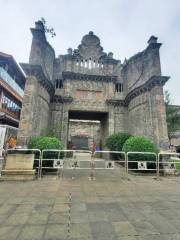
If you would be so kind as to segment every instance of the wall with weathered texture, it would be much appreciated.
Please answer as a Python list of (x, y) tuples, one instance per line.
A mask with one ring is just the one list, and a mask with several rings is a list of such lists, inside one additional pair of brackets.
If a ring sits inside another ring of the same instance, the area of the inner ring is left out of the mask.
[(142, 135), (147, 137), (154, 141), (153, 125), (152, 120), (152, 116), (151, 103), (149, 97), (150, 97), (149, 92), (146, 92), (132, 99), (130, 103), (129, 102), (128, 111), (129, 133), (131, 133), (133, 135)]
[(119, 106), (115, 106), (114, 109), (114, 131), (115, 133), (122, 132), (127, 132), (128, 130), (128, 124), (127, 109), (126, 107)]
[[(36, 22), (36, 27), (31, 29), (33, 36), (30, 59), (29, 69), (33, 66), (30, 75), (37, 75), (41, 80), (33, 84), (29, 83), (26, 87), (29, 91), (25, 94), (24, 103), (24, 108), (20, 125), (20, 137), (25, 139), (31, 135), (42, 134), (48, 126), (48, 122), (51, 127), (57, 127), (56, 136), (62, 140), (66, 148), (68, 140), (69, 118), (70, 114), (75, 110), (79, 114), (86, 111), (86, 116), (89, 121), (93, 117), (101, 121), (100, 130), (100, 134), (102, 141), (102, 145), (105, 146), (105, 139), (110, 135), (116, 132), (128, 132), (135, 135), (143, 135), (149, 138), (162, 148), (166, 148), (167, 136), (167, 129), (164, 104), (163, 95), (163, 86), (169, 78), (161, 76), (161, 70), (159, 52), (161, 44), (157, 42), (157, 38), (153, 36), (149, 39), (146, 49), (121, 63), (120, 60), (114, 59), (113, 54), (104, 52), (98, 37), (91, 32), (83, 37), (79, 46), (73, 50), (69, 48), (67, 54), (56, 57), (53, 49), (47, 41), (45, 35), (44, 28), (41, 22)], [(42, 65), (42, 71), (37, 67)], [(88, 118), (88, 112), (93, 115)], [(118, 90), (121, 85), (123, 90)], [(58, 82), (64, 84), (54, 84)], [(27, 125), (27, 130), (23, 126)], [(52, 87), (49, 81), (54, 85)], [(30, 119), (28, 125), (28, 118)]]
[(97, 111), (107, 111), (107, 106), (105, 102), (107, 98), (108, 98), (113, 94), (113, 90), (111, 86), (109, 89), (109, 84), (105, 82), (91, 81), (89, 80), (85, 81), (77, 80), (71, 81), (73, 80), (68, 80), (65, 84), (65, 93), (73, 97), (73, 102), (70, 106), (71, 111), (72, 110), (77, 109), (82, 109), (90, 111), (94, 110)]
[(68, 140), (71, 141), (71, 137), (74, 136), (87, 136), (90, 142), (91, 141), (92, 143), (93, 139), (99, 147), (100, 143), (100, 122), (86, 121), (75, 121), (71, 120), (69, 123), (69, 135)]
[(130, 58), (127, 62), (127, 63), (122, 70), (123, 74), (124, 79), (125, 78), (124, 82), (126, 82), (125, 87), (125, 91), (127, 91), (127, 93), (136, 88), (147, 82), (152, 76), (160, 76), (161, 74), (161, 70), (159, 52), (160, 43), (155, 43), (153, 46), (149, 45), (144, 51), (137, 54)]
[(42, 134), (46, 134), (48, 129), (49, 119), (50, 114), (49, 109), (50, 99), (49, 95), (44, 87), (38, 82), (37, 78), (36, 78), (32, 76), (28, 76), (26, 82), (24, 96), (20, 119), (20, 123), (18, 133), (18, 144), (21, 145), (26, 145), (28, 142), (31, 136), (41, 135)]
[(160, 86), (155, 86), (155, 87), (151, 89), (150, 95), (151, 105), (152, 109), (151, 110), (152, 114), (153, 130), (155, 144), (156, 142), (160, 148), (167, 148), (168, 146), (168, 136), (167, 131), (166, 114), (164, 100), (163, 92), (163, 88)]
[(164, 102), (163, 94), (163, 90), (161, 86), (155, 86), (155, 87), (150, 90), (152, 91), (148, 91), (132, 99), (128, 107), (129, 130), (131, 134), (136, 135), (142, 135), (147, 137), (157, 144), (160, 148), (167, 148), (168, 143), (167, 132), (166, 116)]
[(50, 97), (47, 91), (46, 90), (42, 85), (38, 84), (38, 88), (37, 101), (34, 114), (34, 130), (36, 134), (35, 135), (47, 134), (51, 126), (49, 123), (50, 113)]
[(17, 136), (18, 141), (18, 145), (27, 145), (29, 139), (33, 132), (33, 128), (34, 116), (35, 108), (37, 101), (37, 89), (38, 83), (36, 78), (32, 76), (26, 78), (26, 82), (25, 86), (23, 102), (21, 112), (19, 127), (18, 132), (18, 138)]
[(31, 31), (33, 36), (30, 54), (29, 61), (30, 64), (36, 65), (40, 65), (42, 68), (45, 75), (49, 80), (53, 81), (53, 70), (55, 57), (55, 53), (54, 50), (51, 45), (47, 42), (45, 34), (43, 24), (42, 26), (41, 22), (36, 22), (36, 28), (32, 28)]

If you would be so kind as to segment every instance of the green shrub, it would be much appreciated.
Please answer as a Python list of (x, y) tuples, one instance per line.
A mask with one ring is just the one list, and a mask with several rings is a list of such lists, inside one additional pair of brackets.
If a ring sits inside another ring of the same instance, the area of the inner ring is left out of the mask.
[[(131, 136), (124, 144), (122, 150), (125, 152), (150, 152), (157, 153), (158, 151), (155, 145), (148, 139), (142, 136)], [(129, 156), (129, 160), (132, 161), (156, 161), (156, 157), (154, 155), (144, 154), (130, 154)], [(156, 166), (155, 163), (150, 163), (150, 162), (146, 164), (148, 168), (153, 168), (153, 170)], [(129, 167), (133, 168), (137, 168), (137, 163), (129, 163)]]
[[(54, 137), (40, 136), (35, 136), (31, 138), (28, 144), (28, 148), (31, 149), (41, 149), (39, 150), (51, 149), (62, 150), (64, 147), (61, 141)], [(46, 159), (58, 159), (59, 155), (59, 153), (57, 152), (46, 152), (43, 154), (43, 158)], [(43, 166), (44, 167), (52, 167), (53, 165), (53, 161), (44, 161)], [(63, 153), (61, 153), (60, 156), (60, 158), (63, 158)]]
[(44, 150), (45, 149), (63, 149), (63, 143), (62, 145), (61, 141), (54, 137), (39, 136), (35, 136), (31, 138), (28, 145), (28, 148)]
[(113, 134), (107, 138), (106, 142), (106, 146), (112, 151), (122, 151), (123, 146), (126, 141), (130, 136), (131, 138), (131, 135), (127, 133), (116, 133), (114, 134)]

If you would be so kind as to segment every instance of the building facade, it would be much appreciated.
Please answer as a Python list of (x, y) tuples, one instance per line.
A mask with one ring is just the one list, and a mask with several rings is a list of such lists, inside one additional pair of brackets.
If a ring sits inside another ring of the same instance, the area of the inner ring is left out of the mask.
[(84, 36), (78, 48), (73, 50), (69, 47), (67, 54), (56, 57), (54, 50), (46, 39), (44, 27), (41, 21), (38, 21), (31, 30), (33, 36), (29, 62), (21, 64), (27, 76), (18, 138), (19, 144), (24, 145), (28, 143), (30, 136), (35, 135), (46, 134), (50, 127), (56, 128), (56, 137), (61, 138), (66, 148), (71, 136), (70, 132), (72, 128), (69, 123), (73, 120), (77, 120), (99, 121), (100, 125), (98, 132), (102, 148), (105, 148), (105, 139), (110, 135), (116, 132), (126, 132), (136, 135), (142, 135), (151, 139), (155, 144), (161, 148), (166, 148), (168, 143), (166, 117), (163, 93), (163, 87), (169, 77), (161, 75), (161, 71), (159, 51), (161, 44), (157, 42), (157, 38), (153, 36), (149, 39), (146, 49), (123, 62), (114, 58), (112, 53), (105, 53), (100, 43), (100, 39), (92, 32)]
[(25, 82), (25, 76), (24, 74), (12, 56), (4, 53), (0, 52), (0, 124), (5, 125), (13, 126), (14, 127), (18, 127), (19, 125), (20, 118), (20, 114), (24, 92)]

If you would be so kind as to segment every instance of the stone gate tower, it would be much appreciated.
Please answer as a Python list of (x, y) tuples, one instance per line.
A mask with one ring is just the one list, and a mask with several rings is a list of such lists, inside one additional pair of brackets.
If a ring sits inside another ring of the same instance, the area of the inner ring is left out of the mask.
[(44, 27), (41, 21), (38, 21), (31, 30), (33, 36), (31, 49), (29, 63), (21, 65), (27, 76), (26, 86), (18, 135), (18, 140), (21, 145), (27, 144), (30, 137), (36, 135), (45, 134), (49, 127), (56, 126), (56, 136), (60, 138), (67, 147), (69, 119), (73, 119), (96, 120), (100, 121), (100, 135), (103, 147), (106, 137), (116, 132), (128, 132), (134, 135), (142, 135), (147, 137), (154, 141), (161, 148), (165, 148), (168, 142), (165, 109), (163, 95), (163, 86), (169, 78), (161, 75), (159, 51), (161, 44), (157, 42), (157, 38), (153, 36), (149, 39), (146, 49), (121, 63), (121, 61), (113, 58), (113, 53), (105, 53), (100, 44), (100, 39), (92, 32), (84, 36), (78, 48), (73, 50), (69, 47), (67, 54), (56, 57), (54, 50), (46, 39)]

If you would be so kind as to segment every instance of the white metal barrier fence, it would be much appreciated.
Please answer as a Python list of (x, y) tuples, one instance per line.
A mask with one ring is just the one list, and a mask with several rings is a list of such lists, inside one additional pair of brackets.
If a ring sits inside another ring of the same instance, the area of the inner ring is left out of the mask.
[(74, 150), (74, 156), (72, 164), (69, 168), (72, 169), (90, 169), (90, 167), (92, 159), (92, 151), (86, 150)]
[[(57, 174), (63, 172), (63, 169), (82, 169), (91, 171), (90, 176), (92, 178), (94, 178), (96, 170), (101, 170), (105, 169), (112, 170), (116, 168), (120, 170), (124, 168), (128, 178), (129, 171), (136, 171), (140, 172), (144, 171), (155, 172), (158, 179), (160, 174), (168, 171), (172, 173), (174, 171), (180, 172), (180, 153), (165, 152), (161, 152), (158, 154), (151, 152), (127, 152), (127, 153), (119, 151), (96, 151), (93, 153), (87, 150), (66, 150), (48, 149), (41, 151), (38, 149), (10, 149), (5, 152), (5, 154), (15, 153), (19, 152), (24, 153), (30, 152), (35, 154), (34, 161), (34, 168), (37, 169), (37, 177), (41, 179), (42, 175), (43, 169), (53, 169), (57, 170)], [(0, 173), (2, 169), (4, 164), (3, 159), (1, 159)], [(155, 158), (153, 160), (148, 158), (151, 156)], [(142, 156), (140, 157), (137, 161), (137, 156)], [(133, 154), (134, 156), (132, 160)]]
[[(54, 169), (58, 170), (57, 173), (60, 173), (60, 170), (67, 169), (90, 169), (90, 165), (92, 153), (91, 151), (81, 150), (60, 150), (52, 149), (42, 150), (41, 169), (40, 177), (41, 175), (42, 177), (42, 170), (45, 169)], [(83, 163), (87, 163), (89, 166), (89, 167), (84, 165)], [(46, 163), (48, 164), (43, 164)]]
[(65, 169), (70, 169), (77, 170), (75, 169), (84, 170), (91, 170), (90, 177), (93, 178), (95, 169), (96, 170), (107, 169), (114, 169), (115, 167), (115, 163), (123, 165), (125, 166), (123, 166), (126, 172), (126, 154), (125, 152), (115, 151), (95, 151), (92, 155), (92, 152), (87, 150), (62, 150), (48, 149), (42, 151), (41, 168), (40, 176), (42, 176), (42, 173), (43, 169), (54, 169), (59, 170), (59, 174)]
[[(126, 167), (126, 154), (125, 152), (117, 151), (95, 151), (92, 156), (93, 157), (92, 159), (94, 163), (94, 169), (114, 169), (115, 165), (115, 163), (124, 164), (125, 169)], [(120, 157), (123, 156), (124, 158)]]
[(123, 172), (123, 168), (124, 169), (124, 173), (126, 176), (126, 170), (127, 164), (126, 157), (126, 153), (121, 151), (95, 151), (92, 156), (92, 161), (91, 168), (92, 172), (91, 173), (91, 178), (94, 178), (95, 180), (95, 171), (98, 170), (118, 170), (118, 172)]
[[(127, 152), (127, 173), (128, 175), (129, 171), (148, 171), (155, 172), (157, 177), (159, 177), (158, 174), (158, 158), (156, 153), (152, 152)], [(130, 160), (130, 156), (134, 155), (133, 160)], [(153, 161), (150, 157), (154, 156), (154, 160)]]
[(0, 175), (1, 177), (1, 172), (3, 168), (4, 158), (4, 150), (2, 147), (0, 150)]
[(160, 152), (158, 155), (158, 162), (157, 175), (159, 178), (160, 172), (163, 172), (165, 174), (176, 174), (174, 173), (179, 172), (180, 174), (180, 153), (170, 152)]
[(40, 177), (42, 177), (43, 169), (49, 169), (51, 170), (56, 169), (57, 171), (57, 175), (59, 172), (59, 175), (62, 168), (63, 170), (64, 166), (64, 159), (63, 159), (66, 154), (73, 155), (73, 150), (65, 150), (49, 149), (45, 149), (47, 150), (42, 150), (41, 166)]

